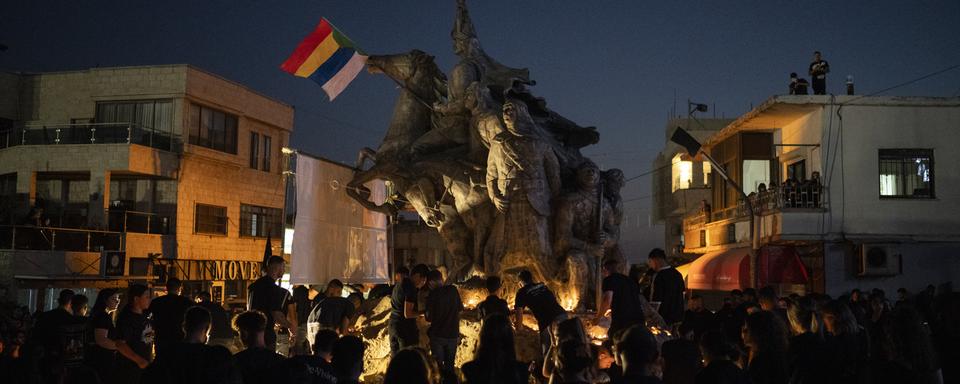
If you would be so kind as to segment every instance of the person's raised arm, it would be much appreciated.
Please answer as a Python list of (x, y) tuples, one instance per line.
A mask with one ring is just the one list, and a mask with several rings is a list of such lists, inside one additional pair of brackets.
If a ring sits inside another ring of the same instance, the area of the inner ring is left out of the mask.
[(602, 295), (601, 300), (598, 306), (598, 310), (595, 318), (599, 321), (599, 320), (604, 317), (607, 311), (611, 306), (613, 295), (613, 291), (604, 291)]

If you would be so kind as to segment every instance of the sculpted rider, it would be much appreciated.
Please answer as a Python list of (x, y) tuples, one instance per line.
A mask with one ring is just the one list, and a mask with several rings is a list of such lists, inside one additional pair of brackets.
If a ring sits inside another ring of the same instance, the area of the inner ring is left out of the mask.
[(552, 278), (552, 257), (549, 228), (549, 218), (551, 214), (551, 199), (559, 193), (561, 185), (558, 161), (551, 147), (534, 134), (532, 119), (523, 103), (509, 98), (503, 107), (503, 118), (506, 130), (498, 134), (492, 142), (488, 157), (486, 183), (489, 197), (499, 212), (491, 238), (495, 238), (495, 250), (487, 265), (487, 271), (503, 271), (522, 267), (529, 268), (539, 279)]

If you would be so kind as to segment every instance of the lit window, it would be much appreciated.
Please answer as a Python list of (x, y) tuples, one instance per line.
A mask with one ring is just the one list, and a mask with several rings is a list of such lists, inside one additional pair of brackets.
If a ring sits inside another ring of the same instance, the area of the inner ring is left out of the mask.
[(769, 185), (770, 179), (770, 160), (743, 160), (743, 178), (742, 187), (745, 193), (748, 194), (757, 191), (760, 184)]
[(933, 149), (879, 149), (879, 172), (880, 194), (881, 198), (934, 198), (934, 174)]
[(692, 181), (692, 161), (685, 161), (681, 160), (681, 154), (676, 154), (672, 160), (672, 174), (673, 178), (672, 187), (672, 191), (676, 191), (680, 189), (687, 189), (691, 187)]
[(711, 165), (708, 161), (704, 161), (702, 162), (703, 170), (703, 177), (704, 175), (703, 184), (705, 186), (709, 186), (710, 184), (710, 179), (712, 175), (712, 169)]

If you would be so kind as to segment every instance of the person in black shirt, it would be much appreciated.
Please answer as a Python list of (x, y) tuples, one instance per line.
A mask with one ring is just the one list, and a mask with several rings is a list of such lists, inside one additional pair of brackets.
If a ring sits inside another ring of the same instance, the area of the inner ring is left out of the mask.
[(128, 289), (129, 300), (127, 305), (119, 314), (117, 320), (117, 338), (123, 341), (141, 359), (119, 358), (117, 362), (117, 374), (118, 382), (138, 383), (144, 367), (143, 362), (151, 362), (153, 357), (154, 331), (151, 318), (147, 310), (150, 305), (152, 294), (147, 286), (139, 284), (133, 284)]
[(70, 327), (75, 324), (72, 308), (72, 298), (75, 292), (69, 289), (65, 289), (60, 292), (58, 299), (58, 307), (49, 311), (42, 313), (38, 316), (32, 331), (31, 344), (38, 344), (42, 349), (39, 371), (45, 382), (56, 382), (63, 376), (65, 367), (65, 356), (66, 348), (69, 342), (67, 338)]
[(529, 307), (537, 321), (538, 325), (542, 354), (546, 355), (551, 343), (551, 326), (557, 322), (566, 319), (567, 313), (559, 304), (554, 293), (542, 283), (534, 283), (531, 272), (527, 270), (521, 270), (518, 275), (522, 287), (518, 291), (515, 298), (514, 315), (514, 320), (517, 330), (522, 326), (523, 307)]
[(604, 262), (603, 270), (604, 278), (602, 282), (602, 295), (597, 314), (597, 321), (605, 316), (607, 309), (611, 309), (611, 321), (608, 336), (613, 338), (626, 329), (633, 325), (644, 323), (643, 305), (640, 301), (640, 288), (638, 283), (619, 272), (620, 262), (614, 258)]
[(702, 335), (711, 330), (719, 328), (715, 315), (704, 307), (703, 298), (699, 295), (692, 295), (688, 304), (688, 309), (684, 312), (684, 316), (680, 330), (680, 335), (684, 336), (692, 334), (691, 340), (699, 340)]
[(352, 319), (355, 309), (354, 304), (342, 296), (343, 290), (343, 283), (337, 279), (333, 279), (328, 283), (325, 296), (319, 299), (311, 311), (307, 321), (308, 327), (308, 339), (311, 339), (316, 334), (316, 330), (323, 329), (332, 329), (343, 335), (347, 334), (351, 326), (350, 319)]
[(482, 320), (494, 314), (500, 314), (509, 317), (510, 312), (509, 307), (506, 301), (497, 296), (501, 286), (501, 279), (497, 276), (489, 276), (485, 281), (488, 294), (487, 298), (476, 307), (480, 318)]
[(156, 333), (156, 348), (158, 356), (162, 354), (167, 347), (183, 340), (184, 334), (182, 328), (182, 324), (186, 310), (193, 305), (190, 300), (182, 295), (182, 283), (180, 279), (173, 277), (168, 279), (166, 284), (167, 294), (153, 300), (150, 305), (149, 311), (152, 315)]
[(812, 81), (812, 87), (815, 95), (821, 95), (826, 94), (825, 90), (826, 86), (826, 74), (829, 73), (830, 69), (828, 62), (822, 59), (821, 52), (815, 50), (813, 60), (809, 67), (808, 73), (811, 77)]
[(331, 363), (334, 343), (338, 340), (339, 336), (335, 331), (328, 329), (320, 329), (311, 342), (313, 355), (299, 355), (290, 359), (299, 362), (306, 366), (314, 384), (336, 384), (338, 381), (337, 374)]
[(359, 383), (359, 378), (363, 372), (364, 364), (363, 360), (364, 354), (364, 346), (363, 342), (358, 336), (348, 335), (340, 338), (334, 342), (332, 354), (331, 364), (338, 377), (337, 383), (342, 384), (354, 384)]
[(309, 287), (305, 285), (295, 285), (292, 290), (292, 304), (294, 307), (295, 318), (297, 326), (297, 330), (294, 343), (291, 346), (291, 355), (309, 355), (311, 352), (309, 346), (310, 342), (307, 336), (308, 328), (307, 326), (308, 318), (315, 303), (309, 297), (311, 292)]
[(635, 325), (624, 331), (616, 342), (615, 347), (617, 364), (621, 366), (623, 370), (622, 377), (611, 383), (616, 384), (658, 384), (662, 381), (655, 376), (659, 354), (656, 340), (649, 330), (641, 325)]
[(464, 364), (462, 368), (463, 382), (467, 384), (518, 384), (527, 383), (529, 374), (527, 364), (517, 361), (513, 331), (510, 324), (509, 315), (494, 313), (484, 319), (480, 331), (477, 349), (474, 360)]
[(649, 253), (647, 263), (651, 270), (655, 271), (651, 288), (650, 299), (652, 303), (660, 302), (658, 312), (669, 326), (673, 326), (682, 321), (683, 313), (685, 308), (684, 299), (685, 284), (682, 275), (674, 268), (667, 263), (665, 253), (662, 249), (656, 248)]
[(454, 285), (443, 285), (441, 272), (437, 270), (431, 270), (428, 274), (428, 283), (430, 290), (426, 305), (425, 317), (430, 324), (427, 333), (429, 338), (431, 353), (438, 363), (440, 369), (448, 374), (455, 372), (454, 363), (460, 334), (459, 330), (460, 314), (463, 309), (460, 293)]
[(257, 280), (248, 287), (248, 298), (247, 307), (248, 311), (255, 310), (259, 311), (266, 315), (268, 319), (264, 335), (266, 348), (272, 351), (276, 351), (277, 341), (277, 335), (274, 328), (276, 324), (281, 327), (291, 328), (296, 327), (288, 321), (285, 310), (290, 299), (290, 292), (276, 285), (276, 281), (282, 277), (285, 267), (283, 259), (277, 256), (271, 256), (268, 260), (265, 270), (266, 274)]
[(388, 327), (391, 356), (396, 356), (397, 352), (406, 347), (419, 345), (419, 337), (416, 322), (417, 312), (416, 308), (417, 300), (417, 290), (409, 277), (409, 270), (405, 267), (401, 267), (396, 270), (394, 277), (395, 284), (391, 297), (391, 310)]
[(210, 346), (206, 345), (212, 324), (212, 314), (204, 308), (199, 306), (189, 307), (185, 313), (182, 326), (185, 336), (184, 340), (168, 346), (167, 353), (158, 356), (154, 363), (145, 371), (141, 384), (239, 384), (242, 379), (234, 364), (230, 353), (224, 346)]
[(789, 95), (808, 95), (808, 84), (807, 80), (802, 78), (798, 78), (798, 76), (795, 72), (790, 74)]
[(709, 331), (703, 335), (699, 343), (701, 353), (705, 366), (695, 377), (694, 384), (747, 384), (750, 382), (745, 373), (734, 362), (738, 356), (735, 345), (728, 341), (724, 334), (719, 331)]
[(266, 327), (268, 323), (265, 315), (258, 311), (247, 311), (236, 316), (233, 321), (234, 330), (238, 332), (242, 343), (246, 349), (234, 355), (235, 361), (243, 379), (243, 384), (273, 384), (275, 379), (271, 375), (273, 370), (284, 360), (282, 356), (267, 348), (265, 343)]
[(211, 301), (211, 296), (209, 292), (204, 291), (197, 294), (198, 302), (197, 306), (204, 308), (210, 313), (211, 319), (211, 326), (208, 344), (222, 346), (233, 352), (237, 349), (234, 340), (234, 333), (231, 328), (229, 316), (225, 309), (219, 303)]

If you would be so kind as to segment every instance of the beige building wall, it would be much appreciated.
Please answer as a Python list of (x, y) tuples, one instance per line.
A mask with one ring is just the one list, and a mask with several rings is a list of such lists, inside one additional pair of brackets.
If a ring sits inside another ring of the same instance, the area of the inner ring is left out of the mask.
[[(36, 172), (88, 172), (90, 176), (90, 194), (99, 193), (100, 199), (93, 203), (93, 210), (107, 208), (110, 176), (118, 174), (160, 177), (177, 181), (176, 254), (165, 253), (164, 257), (210, 260), (261, 260), (267, 239), (240, 236), (240, 204), (277, 208), (284, 207), (284, 186), (281, 148), (288, 144), (293, 127), (294, 112), (292, 107), (260, 94), (234, 82), (186, 65), (163, 65), (141, 67), (103, 68), (65, 72), (34, 74), (1, 74), (0, 86), (13, 85), (0, 93), (0, 118), (10, 115), (24, 125), (54, 125), (95, 118), (97, 101), (172, 99), (174, 104), (173, 131), (183, 143), (183, 152), (170, 152), (133, 144), (59, 145), (28, 145), (0, 149), (0, 174), (17, 172), (17, 193), (34, 196)], [(189, 144), (189, 109), (193, 103), (213, 108), (238, 116), (237, 153), (232, 154)], [(227, 207), (228, 229), (226, 236), (194, 234), (194, 211), (197, 203)], [(250, 168), (250, 132), (272, 137), (269, 172)], [(127, 244), (130, 258), (146, 257), (148, 253), (161, 253), (160, 241), (133, 236)], [(282, 239), (275, 238), (273, 244), (278, 255)]]

